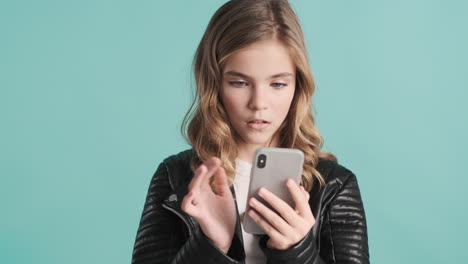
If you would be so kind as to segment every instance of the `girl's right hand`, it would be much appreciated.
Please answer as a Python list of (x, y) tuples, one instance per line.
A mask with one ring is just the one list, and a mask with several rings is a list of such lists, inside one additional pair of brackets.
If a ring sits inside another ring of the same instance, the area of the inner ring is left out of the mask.
[[(226, 254), (229, 250), (234, 235), (236, 222), (236, 210), (233, 197), (227, 182), (227, 178), (224, 168), (221, 167), (221, 163), (220, 158), (212, 157), (195, 170), (194, 176), (188, 188), (188, 192), (182, 202), (182, 210), (193, 217), (197, 220), (204, 234), (220, 249)], [(209, 181), (211, 177), (214, 177), (215, 192), (210, 186)]]

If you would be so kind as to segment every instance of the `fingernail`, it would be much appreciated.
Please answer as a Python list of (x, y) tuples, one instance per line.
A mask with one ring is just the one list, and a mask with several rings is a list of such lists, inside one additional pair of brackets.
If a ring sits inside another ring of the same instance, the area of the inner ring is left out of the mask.
[(293, 185), (293, 180), (292, 179), (288, 179), (286, 183), (289, 187), (292, 187)]
[(266, 194), (266, 190), (262, 187), (263, 188), (260, 188), (258, 192), (261, 197), (262, 197)]

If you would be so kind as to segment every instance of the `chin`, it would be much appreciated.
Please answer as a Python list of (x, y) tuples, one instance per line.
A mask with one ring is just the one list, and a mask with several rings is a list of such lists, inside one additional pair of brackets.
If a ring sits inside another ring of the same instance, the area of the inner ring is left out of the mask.
[(257, 145), (262, 145), (266, 146), (268, 144), (271, 137), (261, 136), (263, 137), (248, 137), (244, 138), (247, 139), (244, 141), (248, 144)]

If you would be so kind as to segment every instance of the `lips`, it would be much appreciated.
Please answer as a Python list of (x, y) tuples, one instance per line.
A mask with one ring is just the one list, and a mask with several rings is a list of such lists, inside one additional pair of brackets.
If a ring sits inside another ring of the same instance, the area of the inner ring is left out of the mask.
[(255, 119), (247, 122), (247, 126), (252, 129), (258, 130), (262, 130), (269, 126), (270, 122), (267, 121), (262, 119)]
[(265, 124), (271, 123), (267, 121), (262, 119), (256, 119), (248, 121), (248, 123), (259, 124), (263, 124), (267, 123)]

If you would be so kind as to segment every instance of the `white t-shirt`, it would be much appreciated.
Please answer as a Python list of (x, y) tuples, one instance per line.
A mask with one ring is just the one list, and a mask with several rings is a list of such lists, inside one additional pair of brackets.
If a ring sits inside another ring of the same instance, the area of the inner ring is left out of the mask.
[[(234, 182), (234, 186), (236, 197), (238, 209), (240, 215), (242, 220), (245, 210), (251, 170), (252, 164), (242, 160), (237, 159), (235, 160), (236, 166), (236, 172)], [(242, 226), (242, 232), (244, 244), (244, 248), (246, 255), (246, 264), (262, 264), (266, 263), (266, 258), (263, 252), (259, 247), (259, 240), (260, 236), (250, 234), (245, 232)]]

